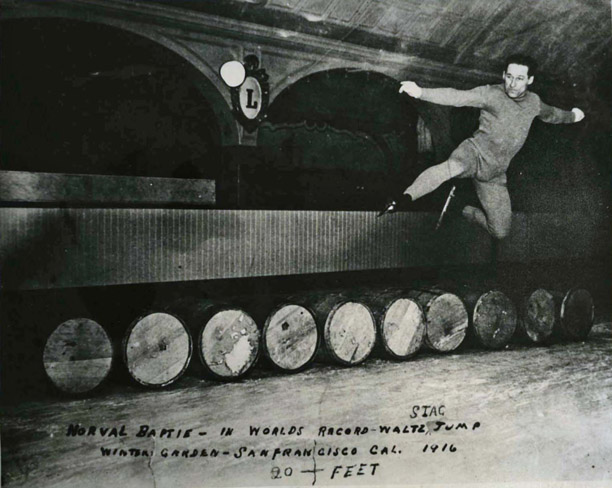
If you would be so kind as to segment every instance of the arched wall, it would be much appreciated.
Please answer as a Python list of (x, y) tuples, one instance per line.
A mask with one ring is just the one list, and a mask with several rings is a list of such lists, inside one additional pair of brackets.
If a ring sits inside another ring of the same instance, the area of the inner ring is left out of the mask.
[[(416, 110), (430, 130), (434, 143), (436, 161), (442, 161), (448, 157), (453, 148), (450, 132), (450, 108), (415, 100), (406, 95), (406, 99)], [(402, 79), (396, 72), (386, 69), (369, 69), (358, 63), (337, 61), (333, 63), (328, 62), (315, 65), (310, 64), (303, 68), (296, 68), (271, 86), (270, 107), (278, 97), (290, 87), (310, 76), (333, 70), (346, 69), (344, 70), (367, 71), (378, 74), (395, 81), (399, 84)]]
[[(187, 36), (184, 31), (170, 28), (158, 24), (152, 25), (144, 22), (128, 21), (103, 13), (94, 13), (69, 6), (63, 9), (43, 7), (24, 8), (18, 6), (4, 14), (5, 21), (14, 18), (60, 18), (101, 24), (120, 29), (148, 39), (166, 48), (183, 59), (203, 76), (193, 81), (210, 104), (219, 123), (222, 145), (255, 144), (257, 134), (247, 135), (233, 116), (230, 93), (218, 74), (217, 68), (228, 59), (241, 59), (247, 52), (258, 55), (262, 67), (266, 69), (270, 77), (270, 106), (286, 88), (311, 75), (334, 69), (341, 69), (376, 72), (399, 82), (414, 71), (423, 69), (418, 63), (412, 66), (403, 59), (378, 59), (376, 64), (371, 58), (371, 53), (351, 52), (319, 46), (309, 52), (298, 48), (290, 51), (283, 47), (267, 43), (258, 44), (252, 40), (239, 41), (231, 37), (221, 39), (213, 34)], [(448, 134), (450, 127), (450, 113), (447, 108), (410, 100), (431, 131), (436, 151), (436, 159), (443, 159), (450, 154), (452, 143)], [(264, 36), (260, 31), (253, 35)], [(315, 44), (320, 41), (309, 39)]]
[[(239, 21), (183, 11), (166, 5), (104, 3), (94, 0), (88, 3), (74, 2), (51, 3), (28, 5), (24, 3), (13, 4), (3, 13), (4, 18), (57, 17), (109, 25), (147, 38), (165, 47), (181, 57), (203, 75), (202, 91), (212, 105), (223, 133), (223, 145), (254, 144), (257, 136), (245, 132), (232, 116), (230, 94), (217, 72), (223, 62), (233, 59), (241, 60), (247, 53), (259, 56), (261, 66), (269, 73), (270, 103), (289, 86), (309, 75), (332, 69), (349, 69), (378, 72), (398, 81), (407, 78), (425, 80), (434, 85), (447, 85), (447, 77), (455, 77), (459, 86), (478, 78), (478, 74), (428, 61), (415, 56), (400, 55), (298, 33), (269, 28)], [(438, 119), (445, 111), (432, 111), (418, 105), (419, 112), (432, 131), (440, 124)]]
[(239, 141), (239, 129), (236, 121), (231, 112), (231, 103), (229, 91), (214, 68), (198, 52), (176, 39), (162, 33), (144, 28), (140, 25), (116, 20), (111, 18), (86, 16), (82, 18), (74, 15), (68, 15), (18, 12), (5, 17), (3, 21), (9, 21), (13, 19), (32, 19), (41, 18), (75, 20), (109, 26), (147, 39), (169, 50), (184, 60), (198, 72), (202, 77), (191, 79), (210, 105), (216, 117), (220, 128), (221, 142), (223, 146), (236, 145)]
[[(328, 191), (344, 193), (346, 200), (338, 198), (337, 205), (343, 209), (375, 209), (381, 204), (379, 196), (397, 190), (396, 185), (405, 185), (415, 177), (426, 163), (426, 157), (418, 155), (417, 120), (423, 111), (429, 124), (431, 112), (420, 110), (411, 99), (398, 93), (399, 81), (380, 70), (365, 69), (344, 63), (345, 69), (334, 65), (329, 69), (311, 68), (289, 76), (278, 85), (286, 87), (281, 91), (277, 88), (274, 99), (270, 105), (268, 122), (260, 126), (257, 143), (263, 148), (274, 148), (289, 155), (290, 165), (305, 172), (304, 181), (308, 181), (308, 173), (320, 174), (320, 180), (332, 182)], [(289, 85), (288, 79), (295, 80)], [(344, 176), (336, 175), (343, 172)]]

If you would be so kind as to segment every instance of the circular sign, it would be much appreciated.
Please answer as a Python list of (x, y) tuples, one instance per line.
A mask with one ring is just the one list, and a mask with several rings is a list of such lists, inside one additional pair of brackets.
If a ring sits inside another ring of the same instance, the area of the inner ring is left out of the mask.
[(252, 76), (248, 76), (240, 87), (239, 92), (240, 109), (247, 119), (252, 120), (256, 118), (261, 110), (262, 102), (262, 89), (258, 80)]
[(245, 71), (243, 64), (238, 61), (229, 61), (224, 63), (220, 69), (220, 74), (224, 82), (230, 87), (236, 87), (240, 86), (243, 82), (246, 76)]

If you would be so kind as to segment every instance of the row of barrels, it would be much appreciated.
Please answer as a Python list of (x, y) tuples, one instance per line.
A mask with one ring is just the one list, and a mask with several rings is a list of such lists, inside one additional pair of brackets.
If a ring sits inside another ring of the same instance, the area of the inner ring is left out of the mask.
[(93, 319), (80, 317), (64, 321), (47, 338), (43, 354), (44, 369), (53, 384), (63, 392), (78, 394), (93, 391), (106, 379), (114, 363), (122, 362), (133, 381), (149, 387), (165, 387), (175, 382), (189, 369), (201, 375), (227, 381), (241, 378), (251, 370), (261, 355), (278, 370), (289, 373), (301, 371), (316, 360), (356, 366), (373, 354), (398, 360), (412, 358), (419, 350), (427, 349), (444, 353), (455, 350), (464, 343), (491, 349), (501, 349), (514, 339), (542, 345), (556, 338), (563, 340), (584, 340), (590, 332), (594, 316), (594, 305), (590, 293), (583, 289), (572, 289), (566, 292), (537, 289), (524, 298), (518, 309), (507, 295), (498, 290), (457, 294), (437, 289), (419, 290), (367, 290), (353, 297), (344, 293), (330, 293), (320, 296), (286, 297), (265, 313), (249, 313), (244, 308), (197, 298), (184, 298), (138, 317), (127, 327), (120, 345), (111, 340), (104, 327)]

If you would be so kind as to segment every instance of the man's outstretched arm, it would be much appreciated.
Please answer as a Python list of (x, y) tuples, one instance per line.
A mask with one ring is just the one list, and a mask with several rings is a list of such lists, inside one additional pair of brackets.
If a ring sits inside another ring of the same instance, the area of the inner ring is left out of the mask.
[(451, 88), (423, 88), (411, 81), (403, 81), (398, 93), (405, 93), (414, 98), (438, 104), (459, 107), (469, 106), (472, 107), (483, 108), (486, 102), (485, 92), (484, 94), (485, 87), (479, 87), (469, 90), (459, 90)]
[(567, 124), (581, 121), (585, 116), (584, 112), (578, 108), (574, 108), (570, 111), (563, 110), (546, 104), (544, 102), (540, 102), (541, 105), (538, 117), (545, 122), (555, 124)]

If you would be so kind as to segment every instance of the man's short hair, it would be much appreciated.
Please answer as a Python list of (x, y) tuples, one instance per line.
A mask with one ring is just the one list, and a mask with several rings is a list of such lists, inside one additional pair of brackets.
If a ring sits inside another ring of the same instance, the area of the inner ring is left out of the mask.
[(515, 64), (525, 66), (527, 66), (528, 70), (528, 77), (535, 76), (538, 67), (535, 59), (528, 55), (520, 54), (513, 54), (506, 58), (504, 69), (505, 72), (510, 64)]

